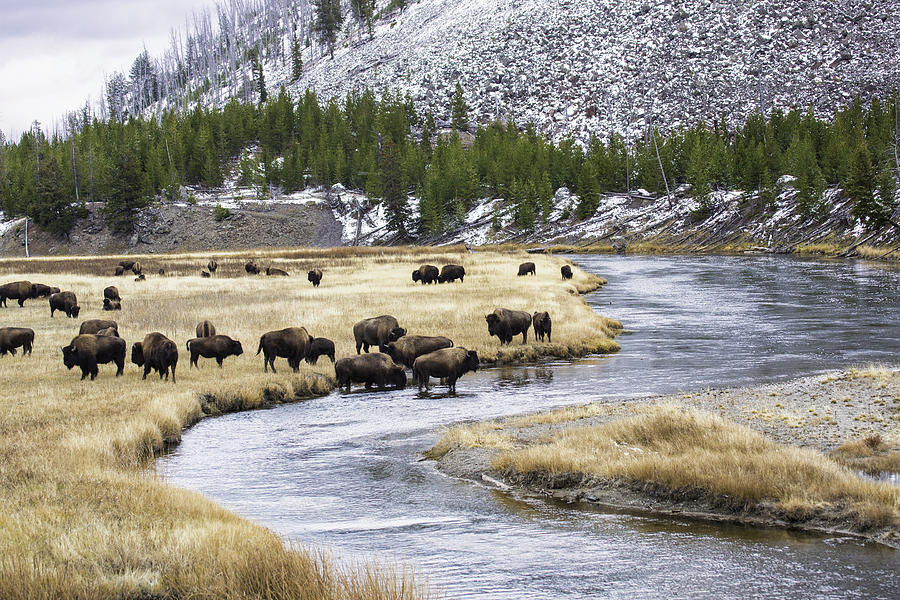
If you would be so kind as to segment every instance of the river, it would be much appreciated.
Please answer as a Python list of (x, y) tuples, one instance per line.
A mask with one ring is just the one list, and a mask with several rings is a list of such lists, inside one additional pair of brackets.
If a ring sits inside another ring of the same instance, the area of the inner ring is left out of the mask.
[(598, 312), (621, 320), (626, 328), (618, 355), (528, 366), (488, 368), (460, 379), (457, 396), (448, 396), (439, 385), (423, 396), (413, 386), (402, 391), (342, 393), (273, 409), (228, 415), (202, 421), (185, 434), (182, 444), (158, 462), (159, 472), (173, 485), (196, 490), (287, 538), (331, 549), (348, 560), (375, 559), (412, 566), (448, 598), (691, 598), (714, 597), (797, 598), (898, 598), (900, 586), (900, 552), (848, 538), (700, 523), (682, 519), (580, 509), (545, 501), (516, 499), (488, 488), (444, 477), (418, 454), (435, 443), (441, 425), (587, 402), (721, 386), (771, 382), (869, 362), (897, 362), (900, 351), (900, 269), (862, 262), (809, 260), (784, 257), (679, 257), (573, 256), (581, 267), (609, 279), (609, 284), (586, 298)]

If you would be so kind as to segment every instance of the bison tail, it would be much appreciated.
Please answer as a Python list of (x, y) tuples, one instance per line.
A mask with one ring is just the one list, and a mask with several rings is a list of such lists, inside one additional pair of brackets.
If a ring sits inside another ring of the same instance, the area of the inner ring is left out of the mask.
[(449, 347), (453, 348), (454, 346), (455, 348), (454, 343), (451, 339), (450, 341), (450, 345)]
[(192, 339), (189, 339), (186, 343), (186, 348), (189, 353), (190, 351), (190, 346)]
[(263, 348), (263, 340), (264, 336), (263, 336), (260, 338), (259, 345), (256, 355), (259, 355), (261, 351)]

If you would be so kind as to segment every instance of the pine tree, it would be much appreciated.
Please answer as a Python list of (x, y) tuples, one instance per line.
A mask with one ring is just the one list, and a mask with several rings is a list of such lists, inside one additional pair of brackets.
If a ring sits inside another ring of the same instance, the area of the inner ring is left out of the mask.
[(292, 81), (298, 80), (302, 74), (302, 52), (297, 35), (293, 33), (291, 43), (291, 65)]
[(63, 182), (64, 178), (62, 168), (54, 155), (43, 162), (40, 171), (36, 189), (36, 193), (30, 214), (34, 221), (52, 233), (69, 233), (76, 217), (76, 210), (72, 205), (68, 192)]
[(849, 170), (848, 178), (844, 184), (844, 192), (855, 202), (850, 212), (854, 217), (866, 224), (868, 229), (875, 230), (884, 226), (890, 214), (885, 214), (886, 208), (878, 200), (874, 193), (877, 177), (877, 172), (872, 159), (871, 154), (864, 143), (856, 147)]
[(382, 147), (381, 164), (383, 191), (383, 200), (389, 229), (404, 237), (408, 235), (406, 224), (406, 220), (409, 210), (406, 191), (403, 186), (403, 178), (401, 169), (399, 149), (392, 139), (387, 139)]
[(267, 93), (263, 69), (258, 49), (254, 48), (251, 52), (251, 57), (253, 76), (256, 83), (259, 99), (259, 104), (261, 105), (265, 104), (267, 97)]
[(337, 35), (343, 22), (343, 15), (340, 0), (313, 0), (313, 4), (315, 15), (315, 19), (313, 26), (314, 30), (318, 35), (320, 42), (326, 46), (332, 59), (334, 58), (334, 47)]
[(800, 214), (805, 217), (817, 216), (823, 211), (822, 195), (825, 188), (825, 181), (818, 164), (812, 140), (807, 136), (800, 138), (798, 134), (792, 142), (786, 153), (790, 173), (797, 178), (794, 184), (797, 193), (795, 201)]
[(375, 0), (350, 0), (350, 5), (352, 13), (360, 28), (365, 26), (370, 37), (372, 34), (372, 29), (375, 7)]
[(456, 88), (451, 100), (451, 121), (452, 127), (458, 131), (467, 131), (469, 126), (468, 117), (468, 107), (465, 101), (463, 89), (460, 82), (457, 80)]
[(148, 205), (150, 199), (143, 195), (145, 188), (143, 175), (135, 152), (129, 148), (124, 148), (119, 152), (112, 181), (111, 193), (103, 209), (103, 213), (110, 228), (116, 233), (127, 234), (133, 231), (136, 219), (140, 210)]

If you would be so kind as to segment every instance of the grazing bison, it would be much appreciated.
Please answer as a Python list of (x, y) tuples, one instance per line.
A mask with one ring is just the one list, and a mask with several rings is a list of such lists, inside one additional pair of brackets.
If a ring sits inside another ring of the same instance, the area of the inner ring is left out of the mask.
[(243, 352), (242, 346), (240, 342), (224, 335), (213, 335), (213, 336), (193, 338), (187, 341), (186, 345), (187, 349), (190, 353), (190, 366), (197, 366), (198, 357), (210, 358), (214, 358), (221, 369), (223, 360), (229, 356), (240, 356)]
[(438, 283), (453, 282), (458, 279), (462, 282), (464, 281), (465, 269), (460, 265), (446, 265), (442, 267), (440, 275), (438, 277)]
[(417, 357), (440, 349), (453, 347), (453, 342), (449, 338), (441, 336), (407, 335), (379, 347), (380, 351), (388, 355), (396, 362), (408, 368), (412, 368)]
[(381, 388), (391, 385), (401, 388), (406, 387), (407, 379), (403, 367), (397, 364), (387, 355), (374, 353), (353, 357), (343, 358), (335, 363), (335, 371), (338, 387), (345, 387), (349, 391), (352, 383), (364, 383), (366, 389), (370, 389), (374, 384)]
[(517, 276), (522, 276), (530, 274), (532, 275), (536, 275), (536, 270), (535, 263), (531, 262), (526, 262), (519, 265)]
[(255, 274), (253, 275), (259, 274), (260, 270), (258, 266), (251, 261), (246, 263), (244, 267), (246, 272), (249, 274)]
[(109, 286), (104, 289), (104, 298), (112, 300), (121, 300), (117, 287), (113, 286)]
[(316, 337), (311, 339), (305, 359), (309, 364), (316, 364), (319, 357), (323, 355), (328, 356), (333, 364), (335, 361), (335, 349), (333, 341), (329, 339), (320, 337)]
[(201, 270), (200, 274), (202, 278), (207, 278), (211, 277), (210, 273), (204, 270)]
[(103, 303), (103, 310), (108, 311), (117, 310), (121, 310), (121, 304), (120, 300), (111, 300), (108, 298), (104, 298)]
[(33, 284), (28, 281), (17, 281), (0, 286), (0, 305), (7, 306), (6, 299), (12, 299), (17, 300), (20, 307), (24, 305), (25, 300), (31, 298), (35, 298), (35, 290)]
[(308, 271), (308, 281), (310, 281), (314, 287), (318, 287), (322, 278), (322, 271), (316, 267), (315, 269)]
[(218, 264), (216, 260), (212, 259), (208, 262), (207, 266), (207, 270), (211, 273), (215, 273), (218, 267)]
[(117, 323), (111, 320), (97, 319), (91, 319), (83, 322), (82, 323), (79, 330), (79, 334), (97, 334), (100, 330), (110, 328), (117, 330)]
[(122, 266), (124, 272), (124, 270), (130, 270), (134, 267), (135, 263), (135, 261), (127, 260), (123, 260), (118, 263), (118, 266)]
[(58, 310), (65, 313), (67, 317), (76, 318), (80, 312), (80, 308), (77, 304), (77, 299), (75, 294), (70, 291), (63, 291), (50, 295), (49, 302), (52, 319), (54, 312)]
[(455, 348), (444, 348), (423, 355), (417, 358), (413, 365), (413, 376), (421, 390), (423, 386), (427, 389), (430, 377), (447, 378), (450, 393), (456, 391), (455, 385), (458, 378), (469, 371), (476, 372), (479, 365), (479, 361), (476, 350), (470, 351), (462, 347)]
[(35, 298), (42, 297), (49, 297), (51, 294), (61, 292), (60, 288), (48, 286), (44, 284), (36, 283), (33, 286), (33, 293)]
[(364, 349), (368, 353), (370, 346), (381, 346), (391, 341), (395, 341), (406, 334), (406, 330), (400, 327), (395, 317), (388, 315), (384, 315), (377, 317), (364, 319), (356, 323), (353, 327), (353, 332), (355, 340), (357, 353), (360, 354), (360, 348)]
[(216, 335), (216, 330), (214, 326), (211, 322), (207, 320), (202, 320), (196, 327), (196, 337), (200, 338), (205, 337), (210, 337)]
[(572, 279), (573, 275), (570, 265), (563, 265), (561, 268), (561, 275), (563, 280)]
[(542, 343), (546, 334), (548, 343), (552, 342), (551, 335), (552, 322), (548, 312), (544, 311), (545, 312), (534, 312), (532, 319), (535, 337), (537, 337)]
[(120, 265), (119, 265), (115, 267), (115, 270), (114, 275), (117, 276), (123, 276), (125, 271), (124, 267)]
[(134, 281), (138, 282), (139, 281), (144, 281), (146, 278), (144, 274), (142, 272), (135, 277)]
[(284, 271), (284, 270), (272, 267), (266, 267), (266, 276), (289, 276), (288, 272)]
[(32, 354), (32, 346), (34, 338), (34, 332), (31, 328), (11, 327), (0, 328), (0, 356), (5, 356), (8, 352), (14, 356), (16, 352), (16, 348), (23, 347), (23, 354)]
[(306, 329), (302, 327), (292, 327), (280, 330), (268, 332), (262, 335), (260, 339), (257, 355), (262, 351), (264, 355), (264, 372), (268, 371), (270, 365), (274, 374), (276, 371), (273, 363), (277, 357), (287, 358), (289, 364), (294, 372), (299, 372), (299, 362), (306, 357), (309, 344), (311, 339)]
[(165, 271), (163, 267), (162, 269), (161, 266), (158, 270), (158, 275), (162, 276), (165, 275)]
[(438, 267), (432, 265), (428, 265), (426, 264), (421, 266), (412, 272), (412, 279), (414, 283), (420, 281), (424, 284), (429, 284), (437, 282), (439, 277)]
[(144, 369), (142, 380), (146, 378), (152, 368), (158, 373), (162, 381), (164, 374), (167, 381), (171, 369), (172, 383), (176, 383), (175, 374), (178, 358), (177, 347), (174, 342), (159, 332), (153, 332), (146, 335), (142, 342), (133, 343), (131, 361), (136, 365)]
[(134, 262), (134, 263), (131, 268), (132, 271), (134, 275), (136, 275), (140, 276), (142, 273), (142, 265), (138, 262)]
[(96, 335), (100, 336), (119, 337), (118, 332), (116, 328), (105, 328), (97, 331)]
[(116, 376), (122, 375), (124, 369), (126, 350), (126, 342), (122, 338), (116, 337), (101, 336), (90, 334), (80, 334), (71, 340), (70, 344), (62, 349), (64, 365), (71, 370), (76, 364), (81, 368), (83, 381), (89, 374), (92, 381), (98, 375), (98, 364), (115, 363), (117, 368)]
[(527, 342), (527, 333), (532, 321), (531, 315), (526, 312), (500, 308), (485, 316), (490, 336), (497, 336), (500, 340), (501, 345), (511, 343), (513, 336), (521, 333), (523, 336), (522, 344)]

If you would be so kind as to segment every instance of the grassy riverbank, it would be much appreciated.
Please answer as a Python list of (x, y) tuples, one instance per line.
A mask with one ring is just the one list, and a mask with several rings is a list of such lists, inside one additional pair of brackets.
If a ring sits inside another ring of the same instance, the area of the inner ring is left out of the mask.
[[(526, 255), (492, 253), (472, 255), (459, 248), (439, 249), (340, 249), (139, 256), (148, 280), (110, 276), (119, 257), (0, 260), (0, 280), (26, 279), (76, 291), (82, 310), (79, 319), (51, 318), (45, 298), (0, 309), (0, 326), (25, 326), (35, 330), (34, 354), (0, 357), (0, 549), (0, 598), (208, 597), (213, 598), (421, 598), (430, 595), (420, 579), (405, 571), (371, 565), (348, 566), (314, 550), (284, 543), (276, 534), (240, 518), (199, 495), (170, 487), (154, 473), (153, 457), (180, 438), (183, 429), (208, 414), (249, 409), (326, 393), (333, 389), (333, 368), (326, 358), (293, 374), (283, 359), (277, 360), (278, 374), (263, 374), (261, 357), (254, 356), (262, 332), (296, 325), (335, 341), (338, 357), (355, 353), (351, 328), (356, 319), (392, 313), (413, 333), (449, 335), (458, 345), (477, 349), (486, 360), (522, 360), (542, 355), (618, 349), (611, 336), (616, 323), (595, 315), (576, 291), (596, 288), (602, 281), (577, 269), (571, 283), (559, 277), (560, 257), (536, 256), (537, 277), (516, 277), (516, 268)], [(177, 384), (162, 382), (153, 374), (142, 382), (138, 368), (127, 363), (124, 376), (114, 377), (115, 366), (102, 364), (96, 381), (79, 381), (80, 370), (66, 371), (59, 351), (77, 332), (79, 322), (92, 318), (114, 318), (129, 345), (150, 331), (160, 331), (175, 341), (180, 351)], [(484, 315), (497, 306), (528, 310), (549, 310), (554, 319), (554, 344), (532, 344), (500, 350), (497, 338), (488, 338)], [(184, 344), (202, 318), (212, 320), (218, 331), (242, 341), (245, 354), (228, 358), (220, 371), (211, 359), (200, 359), (200, 369), (189, 369)], [(423, 262), (464, 264), (468, 273), (465, 283), (423, 286), (411, 282), (410, 272)], [(242, 267), (246, 258), (288, 270), (292, 277), (247, 276)], [(121, 312), (101, 312), (102, 288), (116, 284), (123, 299)], [(314, 289), (306, 280), (306, 271), (315, 266), (325, 271), (322, 285)], [(221, 264), (214, 278), (200, 278), (199, 272), (211, 256)]]
[(450, 428), (427, 456), (441, 460), (441, 468), (461, 477), (498, 479), (510, 485), (572, 501), (587, 501), (671, 513), (754, 524), (848, 531), (900, 546), (900, 487), (859, 477), (856, 470), (890, 470), (900, 463), (900, 372), (883, 369), (867, 369), (752, 388), (719, 390), (610, 404), (594, 404)]

